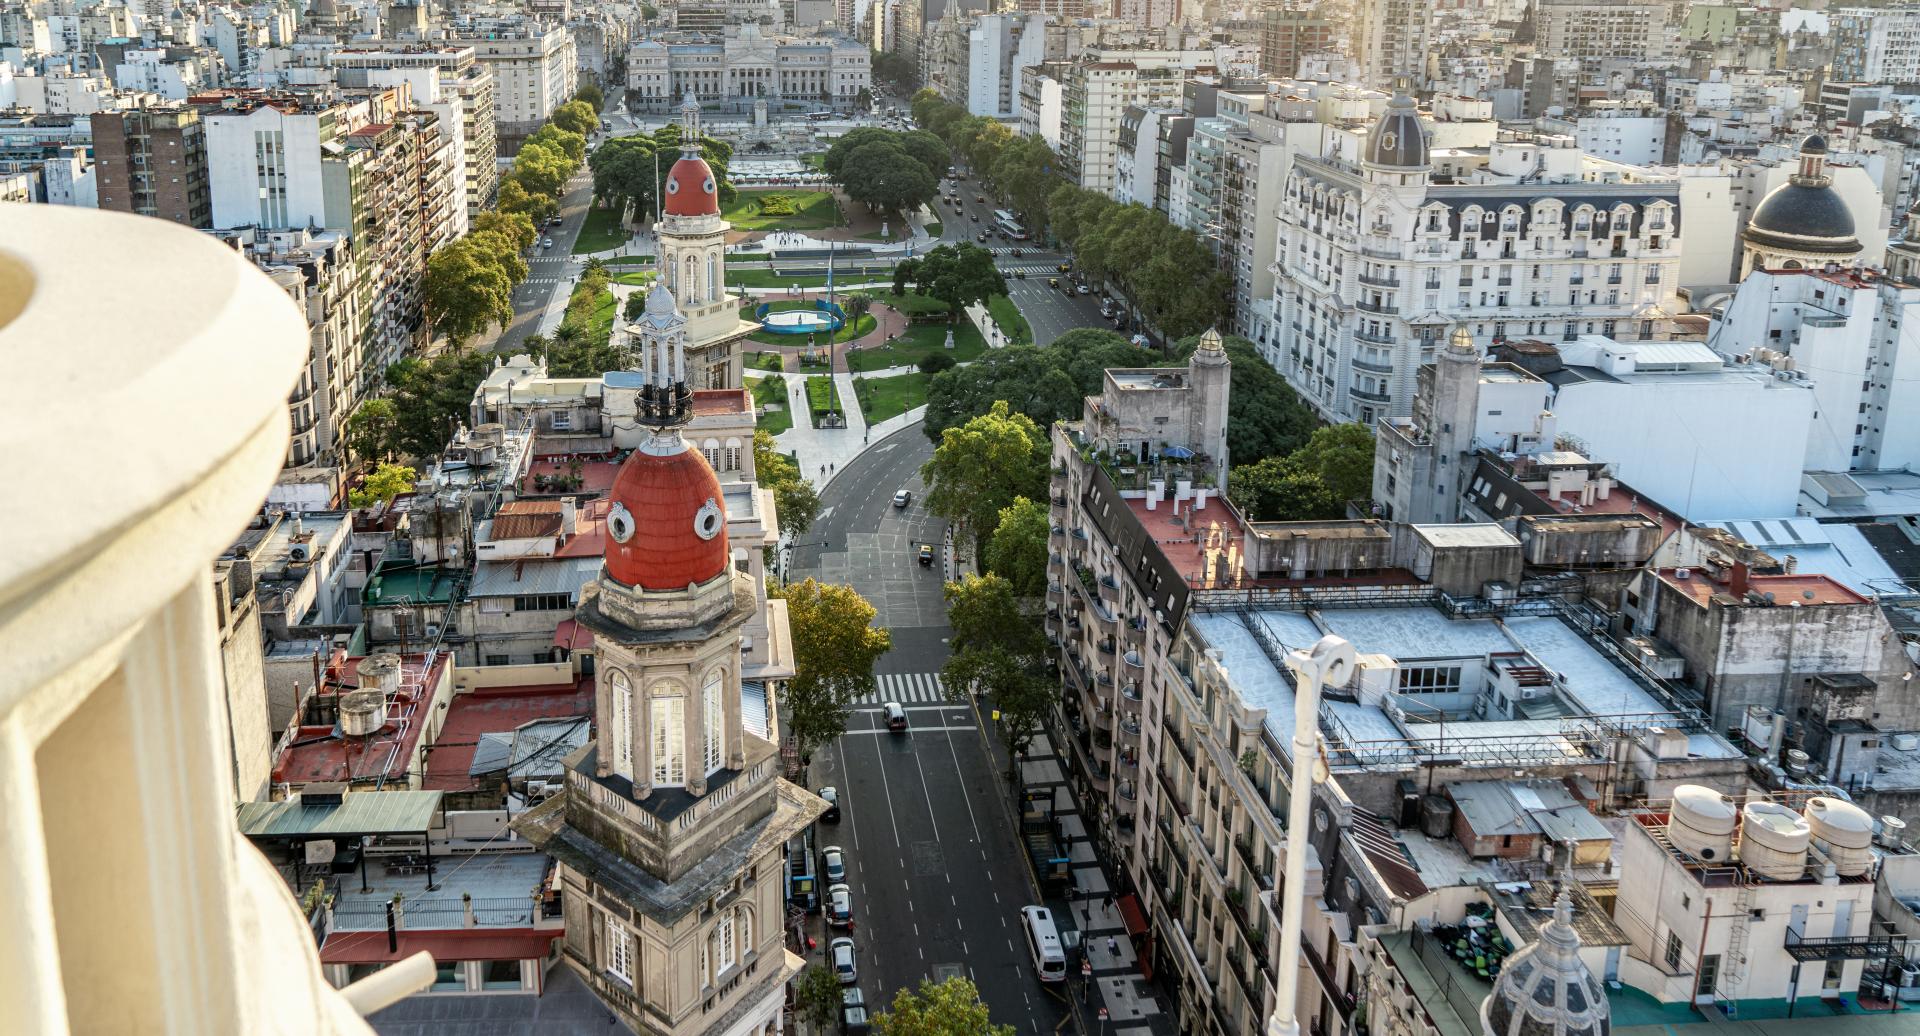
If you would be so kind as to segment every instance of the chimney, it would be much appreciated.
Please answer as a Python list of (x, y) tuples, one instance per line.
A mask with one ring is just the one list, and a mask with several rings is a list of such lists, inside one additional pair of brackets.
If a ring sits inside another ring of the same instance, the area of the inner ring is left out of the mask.
[(1750, 565), (1745, 561), (1737, 561), (1731, 567), (1729, 574), (1728, 589), (1729, 593), (1737, 598), (1744, 598), (1749, 588), (1750, 580)]

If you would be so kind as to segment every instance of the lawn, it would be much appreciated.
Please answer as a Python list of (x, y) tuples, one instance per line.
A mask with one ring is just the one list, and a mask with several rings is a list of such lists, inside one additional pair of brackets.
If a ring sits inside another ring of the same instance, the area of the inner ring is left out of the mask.
[(777, 372), (784, 370), (782, 355), (776, 352), (750, 352), (745, 355), (746, 364), (749, 368)]
[(820, 417), (830, 412), (839, 412), (841, 408), (836, 387), (832, 378), (825, 375), (808, 376), (806, 383), (806, 393), (811, 417), (817, 427)]
[[(878, 370), (896, 366), (916, 366), (924, 356), (945, 351), (944, 343), (947, 324), (914, 324), (906, 334), (897, 338), (892, 345), (851, 350), (847, 354), (848, 369), (856, 372)], [(984, 338), (971, 321), (962, 321), (954, 325), (955, 348), (949, 354), (957, 363), (974, 360), (986, 350)]]
[(876, 424), (925, 404), (931, 375), (919, 372), (883, 378), (864, 378), (856, 380), (859, 403), (868, 425)]
[(756, 428), (777, 435), (789, 429), (793, 425), (786, 384), (783, 378), (770, 376), (746, 379), (760, 413), (756, 422)]
[(894, 295), (889, 293), (877, 297), (876, 302), (912, 316), (947, 314), (950, 310), (949, 305), (941, 299), (915, 293), (903, 295)]
[(652, 266), (655, 262), (655, 257), (650, 255), (644, 256), (624, 256), (606, 257), (601, 260), (603, 264), (610, 267), (625, 266)]
[(613, 274), (612, 282), (625, 285), (640, 286), (651, 284), (656, 275), (653, 271), (632, 271)]
[(994, 295), (988, 299), (989, 313), (1004, 335), (1013, 343), (1029, 343), (1033, 341), (1031, 329), (1027, 322), (1011, 299), (1005, 295)]
[(810, 230), (834, 227), (840, 225), (840, 211), (832, 192), (776, 189), (764, 191), (740, 191), (734, 201), (723, 208), (722, 216), (740, 231)]
[[(728, 270), (727, 283), (732, 287), (769, 288), (786, 288), (797, 284), (803, 288), (821, 288), (826, 286), (826, 274), (798, 275), (788, 274), (773, 270), (756, 269), (752, 270)], [(890, 284), (893, 275), (890, 266), (861, 269), (835, 269), (835, 288), (857, 284)]]
[(824, 166), (825, 152), (809, 153), (802, 158), (804, 164), (817, 170), (824, 171)]
[[(874, 330), (877, 325), (877, 318), (871, 314), (863, 314), (855, 322), (843, 326), (833, 337), (836, 342), (852, 341)], [(804, 335), (781, 334), (763, 330), (750, 335), (750, 339), (761, 344), (787, 346), (805, 346), (808, 338)], [(789, 299), (769, 302), (770, 312), (813, 308), (812, 300)], [(740, 319), (751, 321), (757, 320), (758, 303), (741, 308)]]
[(590, 208), (572, 249), (573, 255), (610, 250), (625, 244), (629, 236), (627, 231), (618, 224), (618, 215), (609, 209)]
[(938, 221), (931, 221), (926, 224), (925, 229), (928, 235), (935, 238), (940, 237), (943, 232), (943, 224)]

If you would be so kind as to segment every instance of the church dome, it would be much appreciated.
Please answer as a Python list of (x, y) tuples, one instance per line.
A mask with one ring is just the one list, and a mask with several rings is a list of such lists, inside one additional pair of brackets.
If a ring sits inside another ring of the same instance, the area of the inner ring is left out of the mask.
[(1364, 160), (1371, 165), (1422, 170), (1429, 165), (1429, 152), (1426, 133), (1413, 99), (1403, 92), (1393, 97), (1386, 112), (1371, 128), (1365, 141)]
[(1818, 134), (1807, 137), (1801, 146), (1799, 171), (1765, 197), (1754, 212), (1743, 235), (1747, 242), (1760, 248), (1815, 255), (1852, 256), (1863, 250), (1856, 235), (1854, 219), (1823, 169), (1827, 143)]
[(1483, 1028), (1487, 1036), (1611, 1036), (1610, 1005), (1601, 987), (1579, 955), (1581, 941), (1573, 926), (1571, 901), (1564, 891), (1555, 902), (1553, 919), (1541, 929), (1539, 939), (1506, 958), (1493, 990), (1484, 1003), (1481, 1012)]
[(609, 491), (612, 504), (607, 521), (608, 543), (604, 559), (609, 576), (626, 586), (653, 591), (672, 591), (707, 582), (728, 571), (730, 555), (720, 483), (703, 456), (674, 435), (656, 437), (628, 456)]
[(687, 154), (677, 160), (668, 173), (665, 184), (664, 212), (668, 215), (690, 217), (720, 214), (720, 210), (716, 179), (711, 169), (703, 159), (695, 155)]

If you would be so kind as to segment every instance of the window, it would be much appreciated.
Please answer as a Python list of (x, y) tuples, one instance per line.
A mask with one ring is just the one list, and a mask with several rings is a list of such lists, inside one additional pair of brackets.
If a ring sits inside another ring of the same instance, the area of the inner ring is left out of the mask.
[(1400, 693), (1451, 693), (1461, 690), (1462, 669), (1459, 665), (1421, 668), (1403, 668), (1400, 672)]
[(551, 430), (556, 431), (572, 431), (572, 415), (570, 411), (561, 410), (551, 414)]
[(512, 611), (532, 611), (569, 610), (572, 606), (569, 594), (547, 594), (515, 596)]
[(1665, 961), (1669, 969), (1677, 972), (1681, 965), (1682, 945), (1680, 937), (1677, 932), (1669, 931), (1665, 952)]
[(633, 986), (632, 971), (632, 950), (629, 936), (614, 917), (609, 915), (607, 919), (607, 937), (606, 970), (609, 975), (620, 980), (629, 986)]
[(521, 988), (521, 960), (507, 960), (505, 961), (488, 961), (483, 963), (482, 972), (482, 988), (490, 990), (517, 990)]
[(736, 914), (731, 912), (722, 916), (716, 925), (713, 934), (713, 958), (716, 978), (738, 963), (735, 920)]
[(652, 755), (652, 783), (665, 786), (679, 786), (685, 784), (684, 701), (682, 697), (654, 698), (651, 703)]
[(716, 669), (709, 674), (703, 692), (703, 774), (711, 774), (723, 765), (724, 712), (721, 699), (721, 690), (724, 680), (724, 670)]
[(612, 671), (609, 679), (612, 695), (610, 725), (612, 729), (607, 732), (611, 742), (612, 763), (617, 772), (631, 781), (634, 775), (633, 758), (633, 722), (632, 718), (633, 696), (631, 684), (623, 672), (617, 669)]
[(464, 992), (467, 988), (464, 962), (456, 961), (441, 961), (436, 963), (436, 976), (431, 989), (435, 992)]

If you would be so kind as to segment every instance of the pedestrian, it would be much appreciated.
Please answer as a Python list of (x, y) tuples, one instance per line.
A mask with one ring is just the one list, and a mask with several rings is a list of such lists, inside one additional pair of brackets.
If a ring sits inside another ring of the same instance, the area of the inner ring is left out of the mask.
[(1114, 909), (1114, 897), (1110, 890), (1105, 896), (1104, 901), (1105, 908), (1109, 913)]
[(1107, 938), (1107, 950), (1110, 956), (1118, 956), (1118, 946), (1117, 937), (1110, 935)]

